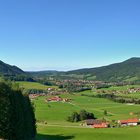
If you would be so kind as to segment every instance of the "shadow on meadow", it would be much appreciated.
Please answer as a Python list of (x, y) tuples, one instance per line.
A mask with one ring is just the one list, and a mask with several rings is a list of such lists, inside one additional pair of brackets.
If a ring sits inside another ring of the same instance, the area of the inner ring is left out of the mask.
[(36, 140), (70, 140), (74, 138), (74, 136), (70, 136), (56, 135), (48, 135), (38, 134)]

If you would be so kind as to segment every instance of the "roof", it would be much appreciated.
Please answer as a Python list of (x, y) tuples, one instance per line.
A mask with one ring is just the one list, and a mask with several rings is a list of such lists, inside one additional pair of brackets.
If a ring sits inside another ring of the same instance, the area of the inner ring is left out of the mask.
[(87, 119), (89, 120), (85, 120), (85, 123), (88, 125), (101, 124), (104, 122), (101, 120), (91, 119)]
[(51, 98), (47, 99), (49, 100), (53, 100), (55, 101), (59, 100), (59, 101), (63, 99), (61, 98), (56, 96)]
[(122, 120), (118, 121), (122, 124), (131, 123), (138, 123), (139, 121), (139, 119), (135, 118), (133, 119)]
[(95, 128), (107, 128), (108, 127), (108, 123), (103, 123), (101, 124), (96, 124), (92, 126)]

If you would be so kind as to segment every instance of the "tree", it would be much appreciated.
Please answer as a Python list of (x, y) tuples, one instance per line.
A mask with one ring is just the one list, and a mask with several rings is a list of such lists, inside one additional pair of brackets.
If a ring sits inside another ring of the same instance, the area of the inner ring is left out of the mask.
[(11, 131), (9, 131), (10, 129), (10, 125), (11, 109), (10, 98), (10, 94), (11, 90), (10, 89), (6, 84), (2, 83), (0, 83), (0, 138), (9, 138), (11, 134)]
[(84, 120), (87, 119), (88, 114), (85, 110), (81, 110), (79, 114), (80, 116), (80, 120)]
[(73, 122), (77, 122), (80, 121), (79, 114), (77, 112), (73, 112), (69, 117), (68, 115), (67, 121)]
[(27, 95), (23, 95), (22, 93), (17, 87), (14, 89), (5, 83), (0, 83), (0, 138), (12, 140), (30, 140), (35, 137), (36, 133), (36, 123), (33, 106), (32, 105)]
[(89, 113), (88, 111), (87, 118), (90, 119), (96, 119), (93, 113)]
[(108, 112), (107, 114), (107, 110), (104, 110), (104, 115), (107, 116)]
[(73, 112), (69, 117), (68, 115), (67, 121), (72, 122), (76, 122), (88, 119), (95, 119), (94, 114), (92, 113), (90, 113), (85, 110), (81, 110), (79, 113), (75, 112)]

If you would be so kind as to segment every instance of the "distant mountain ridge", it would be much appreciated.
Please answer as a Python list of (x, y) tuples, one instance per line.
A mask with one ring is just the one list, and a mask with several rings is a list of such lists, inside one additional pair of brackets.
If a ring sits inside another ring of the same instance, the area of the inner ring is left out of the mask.
[(25, 72), (16, 66), (14, 66), (7, 64), (0, 60), (0, 75), (10, 75), (8, 76), (14, 75), (25, 74)]
[(52, 70), (48, 70), (44, 71), (34, 71), (30, 72), (32, 71), (26, 73), (28, 73), (29, 74), (36, 77), (44, 77), (52, 75), (56, 75), (62, 73), (60, 71)]
[(117, 81), (140, 81), (140, 58), (138, 57), (134, 57), (119, 63), (112, 64), (107, 66), (98, 67), (94, 68), (87, 68), (76, 70), (69, 71), (65, 72), (61, 72), (53, 70), (52, 72), (51, 70), (45, 71), (29, 72), (25, 72), (19, 68), (15, 66), (12, 66), (1, 61), (0, 62), (0, 75), (12, 76), (15, 75), (23, 75), (37, 77), (44, 77), (51, 76), (64, 79), (70, 78), (71, 79), (76, 78), (97, 80), (110, 82)]
[(95, 68), (91, 68), (75, 70), (67, 72), (67, 74), (80, 74), (84, 75), (89, 74), (96, 76), (96, 79), (94, 80), (111, 81), (128, 81), (139, 80), (140, 78), (140, 58), (136, 57), (132, 57), (134, 58), (131, 58), (123, 62), (119, 63), (117, 63), (106, 66), (99, 67)]

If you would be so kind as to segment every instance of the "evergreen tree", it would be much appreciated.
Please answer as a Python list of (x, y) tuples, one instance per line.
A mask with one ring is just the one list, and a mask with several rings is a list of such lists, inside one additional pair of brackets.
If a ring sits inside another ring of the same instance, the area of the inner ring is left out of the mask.
[(11, 87), (4, 83), (0, 83), (0, 138), (11, 140), (31, 140), (35, 137), (36, 133), (36, 129), (35, 122), (36, 124), (35, 117), (33, 107), (27, 95), (23, 95), (22, 93), (17, 87), (13, 89)]

